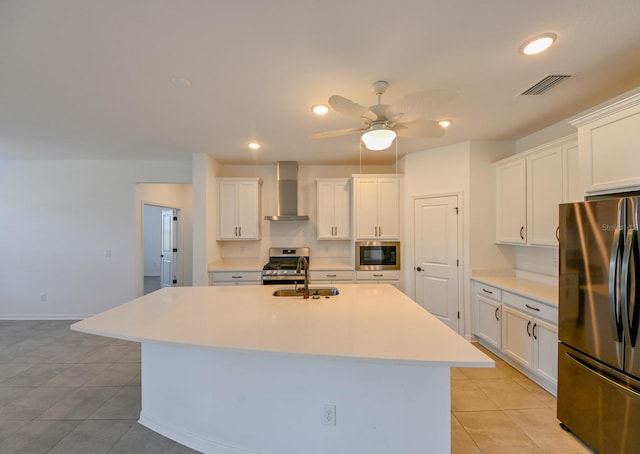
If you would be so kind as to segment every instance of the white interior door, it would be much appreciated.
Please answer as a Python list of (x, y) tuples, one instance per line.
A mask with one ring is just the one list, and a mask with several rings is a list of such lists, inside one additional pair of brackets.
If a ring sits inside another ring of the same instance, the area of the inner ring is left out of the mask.
[(177, 231), (175, 225), (177, 221), (176, 209), (162, 209), (162, 222), (161, 227), (162, 231), (161, 238), (162, 245), (161, 262), (161, 287), (169, 287), (177, 284), (177, 275), (176, 271), (177, 259), (177, 249), (176, 245)]
[(459, 293), (458, 230), (458, 197), (454, 196), (434, 197), (416, 199), (414, 203), (415, 237), (414, 241), (415, 249), (415, 268), (416, 302), (457, 332), (459, 331)]

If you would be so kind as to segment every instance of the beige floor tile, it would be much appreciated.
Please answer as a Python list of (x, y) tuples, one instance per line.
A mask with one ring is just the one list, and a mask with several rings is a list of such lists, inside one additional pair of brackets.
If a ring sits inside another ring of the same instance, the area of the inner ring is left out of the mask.
[(539, 447), (546, 453), (551, 454), (566, 454), (587, 453), (591, 452), (572, 435), (561, 428), (552, 409), (547, 408), (545, 409), (507, 410), (505, 412), (527, 435)]
[(511, 378), (501, 378), (499, 379), (476, 379), (472, 380), (499, 408), (504, 410), (509, 409), (544, 408), (549, 408), (544, 400), (533, 393), (529, 392), (523, 387)]
[(491, 400), (472, 380), (451, 380), (451, 396), (451, 411), (469, 411), (492, 410), (498, 410), (499, 408), (496, 403)]
[(495, 411), (454, 412), (454, 415), (458, 420), (469, 435), (480, 449), (483, 454), (542, 454), (544, 453), (524, 431), (503, 411), (499, 410)]
[(451, 437), (452, 435), (451, 450), (451, 454), (483, 454), (478, 447), (454, 415), (452, 415), (451, 420)]
[(470, 378), (464, 373), (465, 369), (463, 368), (451, 368), (451, 376), (450, 376), (452, 380), (457, 380)]
[(557, 399), (551, 394), (545, 390), (528, 378), (524, 376), (514, 378), (514, 381), (525, 388), (527, 391), (543, 401), (547, 407), (555, 410), (557, 407)]

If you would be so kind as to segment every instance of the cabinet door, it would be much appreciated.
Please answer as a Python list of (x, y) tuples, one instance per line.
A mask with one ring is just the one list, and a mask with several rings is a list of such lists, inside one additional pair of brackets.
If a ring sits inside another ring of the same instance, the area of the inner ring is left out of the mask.
[(317, 227), (318, 239), (333, 239), (334, 227), (334, 185), (330, 182), (317, 182)]
[(558, 205), (563, 201), (563, 168), (562, 149), (559, 145), (550, 149), (539, 152), (527, 157), (526, 167), (527, 173), (527, 231), (526, 235), (528, 244), (544, 246), (558, 246), (557, 230), (559, 225), (558, 220)]
[(236, 209), (238, 214), (238, 238), (243, 239), (259, 239), (259, 221), (258, 217), (259, 211), (259, 195), (257, 182), (238, 182), (238, 205)]
[(475, 333), (478, 337), (499, 349), (501, 349), (501, 304), (478, 295), (476, 295), (477, 323), (477, 332)]
[(534, 339), (534, 343), (535, 371), (540, 375), (553, 383), (557, 383), (558, 342), (558, 331), (556, 326), (541, 320), (535, 318), (532, 330), (532, 335)]
[(399, 189), (399, 179), (385, 179), (383, 178), (379, 180), (378, 189), (378, 238), (386, 240), (389, 239), (397, 239), (400, 237), (399, 208), (400, 204)]
[(378, 219), (378, 181), (374, 178), (358, 178), (355, 183), (355, 217), (356, 239), (377, 239)]
[(220, 182), (219, 187), (218, 225), (218, 239), (237, 239), (238, 215), (238, 185), (234, 182)]
[(351, 227), (350, 223), (351, 213), (351, 205), (350, 182), (346, 178), (344, 181), (336, 182), (334, 185), (334, 224), (335, 228), (334, 233), (334, 239), (341, 239), (343, 240), (351, 238)]
[(522, 244), (526, 244), (526, 163), (525, 159), (515, 161), (503, 164), (496, 167), (496, 241), (499, 243)]
[(582, 201), (584, 198), (584, 193), (581, 186), (580, 167), (581, 167), (578, 144), (577, 140), (574, 140), (569, 143), (563, 145), (562, 149), (563, 157), (563, 202), (565, 203)]
[(502, 334), (502, 351), (519, 363), (528, 368), (533, 368), (533, 344), (531, 335), (533, 326), (533, 322), (531, 317), (504, 304), (502, 310), (503, 315)]

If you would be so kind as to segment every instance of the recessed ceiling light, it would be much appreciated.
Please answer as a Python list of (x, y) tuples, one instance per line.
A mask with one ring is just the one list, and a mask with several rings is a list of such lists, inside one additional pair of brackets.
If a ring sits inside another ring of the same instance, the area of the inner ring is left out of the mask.
[(452, 122), (451, 120), (442, 120), (437, 123), (441, 126), (441, 127), (446, 128), (450, 126)]
[(261, 148), (261, 146), (259, 143), (255, 142), (251, 142), (247, 144), (248, 148), (249, 148), (252, 150), (257, 150)]
[(546, 34), (539, 35), (525, 42), (520, 48), (520, 52), (526, 55), (534, 55), (542, 52), (549, 48), (553, 44), (557, 38), (557, 35), (553, 33), (544, 33)]
[(318, 104), (313, 106), (312, 105), (311, 111), (315, 114), (320, 116), (328, 114), (329, 108), (327, 105), (322, 104)]

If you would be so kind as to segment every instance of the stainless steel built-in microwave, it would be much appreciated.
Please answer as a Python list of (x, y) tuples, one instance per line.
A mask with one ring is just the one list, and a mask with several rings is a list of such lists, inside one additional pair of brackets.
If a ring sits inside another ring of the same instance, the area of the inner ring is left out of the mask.
[(355, 266), (356, 270), (400, 270), (400, 242), (371, 241), (355, 242)]

